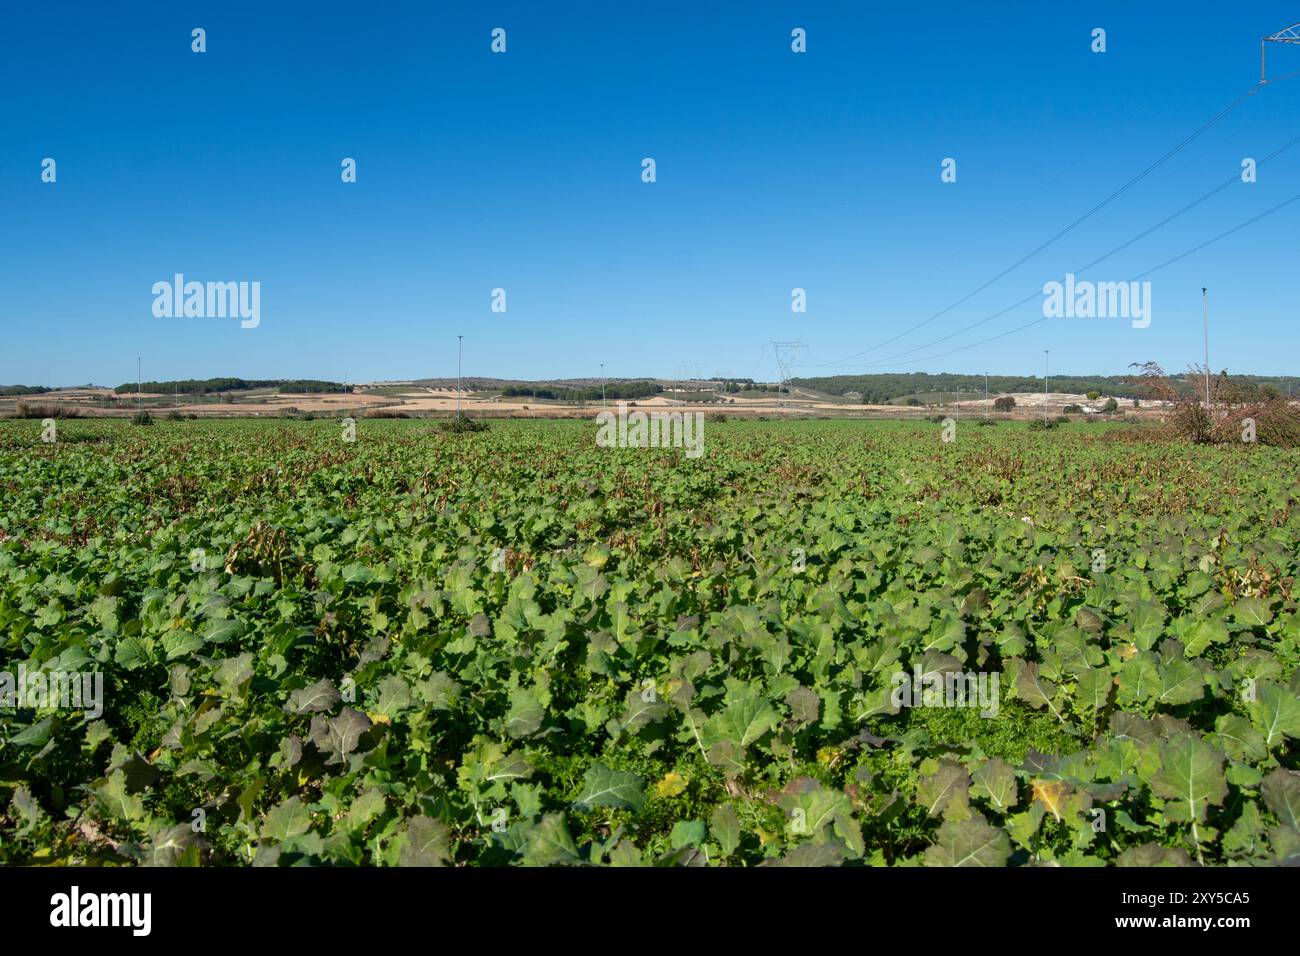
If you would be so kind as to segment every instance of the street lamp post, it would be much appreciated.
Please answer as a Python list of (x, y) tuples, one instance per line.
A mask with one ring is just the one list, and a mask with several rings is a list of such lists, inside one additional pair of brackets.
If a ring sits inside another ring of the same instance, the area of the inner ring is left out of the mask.
[(1047, 420), (1048, 394), (1048, 381), (1050, 357), (1050, 350), (1045, 350), (1044, 403), (1044, 419)]
[(1202, 287), (1203, 305), (1204, 349), (1205, 373), (1205, 398), (1207, 411), (1210, 407), (1210, 368), (1208, 356), (1208, 308), (1207, 289)]

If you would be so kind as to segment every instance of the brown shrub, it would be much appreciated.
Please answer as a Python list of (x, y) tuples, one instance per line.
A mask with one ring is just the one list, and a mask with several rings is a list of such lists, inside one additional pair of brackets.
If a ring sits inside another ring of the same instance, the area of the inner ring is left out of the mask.
[(14, 418), (24, 419), (67, 418), (80, 418), (84, 417), (83, 411), (78, 407), (59, 403), (43, 402), (20, 402), (16, 403)]
[[(1287, 448), (1300, 447), (1300, 409), (1285, 399), (1253, 385), (1232, 380), (1225, 371), (1216, 376), (1203, 366), (1190, 366), (1184, 384), (1189, 387), (1181, 391), (1156, 362), (1134, 364), (1141, 372), (1129, 380), (1144, 389), (1146, 397), (1171, 402), (1173, 409), (1160, 428), (1160, 437), (1204, 444), (1227, 444), (1244, 442), (1248, 419), (1254, 422), (1255, 440), (1258, 444)], [(1210, 399), (1208, 408), (1203, 398), (1208, 389)]]

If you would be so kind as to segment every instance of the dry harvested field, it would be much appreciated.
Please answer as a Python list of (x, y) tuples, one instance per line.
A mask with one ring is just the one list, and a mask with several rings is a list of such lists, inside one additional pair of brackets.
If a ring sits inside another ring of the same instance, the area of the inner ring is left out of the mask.
[[(503, 396), (494, 391), (463, 391), (458, 398), (455, 388), (421, 386), (411, 382), (359, 383), (353, 393), (278, 394), (270, 391), (227, 393), (197, 397), (153, 392), (116, 394), (112, 389), (94, 387), (63, 389), (43, 395), (0, 400), (0, 416), (11, 417), (23, 407), (39, 411), (23, 417), (45, 417), (50, 408), (68, 410), (81, 417), (123, 417), (135, 413), (138, 402), (155, 414), (178, 413), (203, 417), (272, 417), (301, 414), (334, 416), (401, 413), (412, 417), (451, 415), (458, 409), (472, 417), (570, 418), (595, 416), (601, 409), (601, 402), (569, 403)], [(1009, 414), (993, 411), (995, 396), (920, 406), (861, 403), (836, 400), (797, 389), (789, 396), (766, 393), (727, 395), (717, 402), (679, 401), (661, 394), (628, 403), (642, 409), (677, 409), (744, 417), (883, 417), (914, 418), (940, 414), (1028, 418), (1045, 414), (1060, 415), (1069, 405), (1100, 406), (1101, 401), (1090, 403), (1085, 395), (1066, 392), (1010, 392), (1017, 405)], [(1126, 399), (1119, 404), (1124, 419), (1157, 420), (1167, 412), (1166, 402), (1145, 401), (1136, 409)], [(606, 405), (614, 409), (619, 402), (610, 398)]]

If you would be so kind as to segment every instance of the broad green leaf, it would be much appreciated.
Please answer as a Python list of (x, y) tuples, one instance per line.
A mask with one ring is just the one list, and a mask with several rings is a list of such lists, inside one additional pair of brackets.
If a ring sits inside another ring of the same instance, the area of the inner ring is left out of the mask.
[(415, 696), (435, 710), (450, 710), (455, 707), (463, 689), (461, 685), (446, 673), (439, 671), (432, 674), (426, 679), (415, 684)]
[(1159, 668), (1159, 682), (1156, 692), (1157, 700), (1166, 705), (1174, 706), (1198, 700), (1204, 696), (1204, 676), (1191, 664), (1184, 660), (1176, 659)]
[(1038, 662), (1026, 662), (1020, 671), (1015, 684), (1018, 697), (1036, 709), (1047, 708), (1057, 719), (1062, 719), (1058, 707), (1052, 702), (1058, 690), (1055, 684), (1041, 677)]
[(110, 817), (129, 823), (138, 822), (145, 817), (143, 802), (139, 796), (129, 793), (125, 771), (119, 769), (110, 774), (102, 783), (96, 786), (95, 793), (98, 804)]
[(951, 760), (943, 760), (933, 774), (921, 778), (918, 784), (915, 798), (918, 805), (924, 808), (930, 817), (941, 816), (952, 801), (964, 802), (968, 799), (971, 779), (961, 765)]
[(285, 706), (285, 710), (293, 714), (317, 713), (330, 710), (340, 702), (341, 698), (332, 681), (326, 677), (308, 686), (292, 691)]
[(845, 846), (853, 857), (861, 856), (865, 849), (860, 827), (852, 817), (852, 805), (847, 796), (839, 790), (825, 787), (811, 778), (802, 777), (789, 782), (777, 802), (785, 814), (787, 830), (792, 840), (806, 839), (816, 843), (837, 842)]
[(1197, 621), (1186, 633), (1183, 638), (1185, 645), (1185, 654), (1189, 657), (1199, 656), (1212, 644), (1219, 644), (1226, 643), (1230, 638), (1227, 630), (1220, 621), (1209, 619), (1203, 619)]
[(1223, 756), (1211, 746), (1192, 736), (1182, 736), (1160, 746), (1161, 770), (1152, 778), (1151, 787), (1154, 793), (1168, 800), (1165, 810), (1166, 816), (1175, 822), (1196, 823), (1204, 822), (1208, 807), (1222, 802), (1228, 791), (1223, 774)]
[(530, 736), (540, 729), (546, 713), (535, 692), (527, 688), (518, 688), (510, 693), (510, 706), (505, 719), (505, 730), (509, 736), (519, 739)]
[(713, 740), (727, 740), (742, 748), (756, 741), (775, 727), (779, 717), (772, 705), (751, 688), (747, 688), (730, 701), (722, 712), (709, 718), (706, 724), (707, 731)]
[(1252, 720), (1264, 737), (1265, 746), (1270, 750), (1281, 744), (1285, 737), (1300, 738), (1300, 698), (1289, 690), (1274, 684), (1265, 684), (1258, 687), (1256, 700), (1249, 705)]
[(652, 723), (665, 719), (669, 713), (668, 705), (658, 698), (657, 694), (644, 690), (633, 689), (629, 691), (626, 697), (624, 711), (621, 723), (626, 730), (633, 733)]
[(371, 726), (370, 720), (363, 714), (350, 707), (344, 707), (338, 716), (329, 719), (319, 715), (313, 718), (313, 726), (310, 738), (319, 750), (328, 755), (328, 763), (332, 764), (339, 763), (357, 748), (361, 737)]
[(732, 804), (724, 803), (715, 808), (710, 817), (710, 832), (721, 848), (724, 856), (731, 856), (740, 845), (742, 832), (739, 820)]
[(682, 820), (675, 823), (670, 833), (670, 844), (675, 850), (688, 846), (699, 846), (704, 842), (707, 832), (706, 823), (701, 820)]
[(1006, 832), (991, 825), (981, 817), (977, 815), (960, 822), (946, 822), (939, 828), (937, 842), (925, 851), (924, 860), (926, 866), (937, 867), (999, 867), (1005, 865), (1011, 854), (1010, 841)]
[(398, 862), (402, 867), (427, 867), (448, 865), (452, 857), (451, 835), (448, 827), (443, 821), (419, 814), (408, 821), (401, 836), (403, 841)]
[(411, 694), (410, 685), (401, 677), (397, 675), (390, 675), (378, 683), (375, 707), (375, 712), (391, 719), (399, 715), (411, 706)]
[(1019, 805), (1019, 793), (1014, 768), (999, 758), (994, 757), (983, 762), (972, 775), (972, 783), (971, 794), (973, 798), (987, 800), (992, 809), (1000, 813), (1005, 813)]
[(1085, 672), (1079, 676), (1077, 691), (1077, 699), (1081, 707), (1090, 712), (1096, 712), (1104, 710), (1107, 706), (1110, 694), (1113, 688), (1113, 677), (1109, 670), (1102, 668), (1097, 668)]
[(793, 867), (833, 867), (842, 865), (845, 859), (845, 845), (836, 841), (814, 844), (803, 844), (795, 847), (778, 860), (765, 862), (762, 866)]
[(574, 865), (583, 862), (576, 849), (563, 814), (548, 814), (528, 830), (525, 836), (525, 847), (523, 858), (524, 865), (537, 866)]
[(1194, 864), (1182, 848), (1169, 848), (1150, 843), (1125, 849), (1116, 860), (1116, 867), (1186, 867)]
[(1235, 714), (1226, 714), (1219, 717), (1215, 724), (1216, 732), (1211, 740), (1230, 757), (1255, 761), (1264, 759), (1267, 755), (1263, 734), (1253, 728), (1248, 718)]
[(1278, 767), (1262, 781), (1260, 791), (1268, 808), (1274, 813), (1285, 826), (1300, 832), (1300, 774)]
[(790, 708), (791, 720), (796, 727), (802, 727), (815, 722), (818, 718), (821, 704), (821, 700), (815, 692), (804, 686), (799, 686), (788, 693), (785, 698), (786, 705)]
[(643, 792), (643, 779), (636, 774), (612, 770), (598, 761), (588, 769), (584, 777), (583, 787), (574, 802), (581, 808), (607, 807), (636, 810), (643, 805), (645, 798)]
[(291, 796), (267, 812), (260, 829), (261, 838), (283, 842), (307, 833), (311, 826), (312, 820), (311, 812), (297, 796)]
[(1259, 598), (1253, 597), (1244, 597), (1236, 600), (1232, 607), (1231, 613), (1236, 622), (1253, 627), (1266, 627), (1273, 619), (1273, 613), (1268, 604)]

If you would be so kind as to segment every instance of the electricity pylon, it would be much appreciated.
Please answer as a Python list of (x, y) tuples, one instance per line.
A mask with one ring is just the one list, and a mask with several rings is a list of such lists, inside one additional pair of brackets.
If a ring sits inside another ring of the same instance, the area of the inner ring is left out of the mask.
[[(806, 347), (799, 341), (787, 342), (772, 341), (772, 345), (780, 373), (780, 381), (779, 388), (785, 388), (788, 395), (788, 384), (799, 350)], [(782, 402), (778, 391), (778, 404)]]
[(1266, 74), (1266, 44), (1270, 42), (1296, 44), (1300, 44), (1300, 23), (1296, 23), (1270, 36), (1261, 39), (1261, 84), (1267, 83)]

